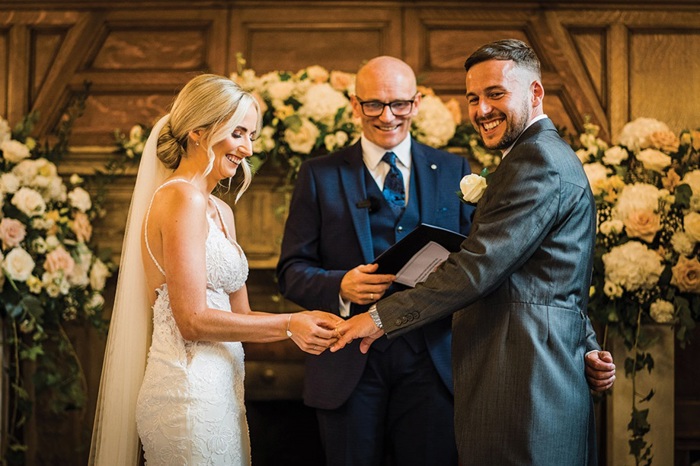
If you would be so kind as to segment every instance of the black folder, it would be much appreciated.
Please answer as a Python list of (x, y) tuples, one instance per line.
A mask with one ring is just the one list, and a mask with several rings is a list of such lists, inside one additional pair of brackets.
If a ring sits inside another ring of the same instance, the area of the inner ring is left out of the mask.
[(459, 251), (461, 243), (467, 238), (464, 235), (444, 228), (426, 224), (420, 224), (407, 235), (377, 257), (374, 262), (380, 265), (376, 273), (383, 274), (395, 274), (401, 270), (405, 264), (411, 260), (415, 254), (431, 241), (435, 242), (451, 252)]

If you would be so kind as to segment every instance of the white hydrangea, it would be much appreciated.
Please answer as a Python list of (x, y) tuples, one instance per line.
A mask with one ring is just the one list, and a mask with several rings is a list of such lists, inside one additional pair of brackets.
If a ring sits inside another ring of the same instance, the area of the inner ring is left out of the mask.
[(278, 81), (271, 84), (267, 88), (267, 94), (273, 102), (278, 101), (280, 104), (292, 96), (292, 92), (294, 91), (295, 85), (292, 81)]
[(658, 254), (640, 242), (630, 241), (619, 246), (612, 248), (609, 253), (603, 254), (602, 259), (604, 264), (606, 280), (623, 288), (628, 291), (634, 291), (641, 288), (650, 289), (657, 284), (664, 267)]
[(349, 101), (342, 93), (337, 91), (327, 83), (312, 85), (303, 97), (302, 105), (299, 109), (299, 115), (320, 123), (330, 127), (334, 124), (335, 116), (340, 109), (348, 109), (350, 104)]
[(440, 98), (434, 95), (427, 95), (422, 97), (418, 112), (413, 120), (413, 124), (417, 130), (416, 135), (416, 139), (425, 144), (435, 147), (444, 147), (454, 135), (456, 130), (456, 125), (452, 114)]
[(690, 256), (693, 252), (696, 241), (692, 237), (686, 233), (682, 231), (676, 231), (671, 238), (671, 244), (674, 250), (681, 255)]
[(637, 153), (641, 149), (649, 148), (649, 136), (654, 133), (663, 131), (668, 132), (670, 128), (664, 123), (652, 118), (637, 118), (624, 126), (618, 138), (618, 143)]
[(669, 323), (673, 321), (674, 317), (674, 307), (672, 303), (661, 299), (657, 299), (650, 307), (650, 314), (653, 320), (659, 323)]
[(650, 211), (654, 212), (658, 210), (659, 204), (659, 199), (664, 193), (653, 185), (642, 183), (636, 183), (631, 185), (626, 185), (623, 189), (613, 210), (613, 218), (624, 221), (634, 211)]

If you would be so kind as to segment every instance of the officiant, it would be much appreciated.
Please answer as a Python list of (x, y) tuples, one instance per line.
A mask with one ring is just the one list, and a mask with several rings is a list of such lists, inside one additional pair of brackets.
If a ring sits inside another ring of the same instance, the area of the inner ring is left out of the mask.
[[(281, 294), (302, 307), (327, 311), (347, 317), (366, 312), (369, 306), (402, 285), (392, 283), (395, 276), (376, 273), (375, 258), (423, 222), (465, 234), (469, 231), (472, 208), (459, 202), (455, 193), (462, 177), (470, 173), (467, 159), (423, 145), (411, 137), (410, 128), (421, 102), (413, 70), (399, 59), (383, 56), (368, 61), (356, 74), (356, 93), (351, 98), (354, 114), (361, 119), (362, 137), (355, 145), (328, 156), (313, 158), (301, 165), (285, 228), (277, 272)], [(453, 427), (453, 385), (450, 359), (451, 318), (445, 318), (396, 339), (378, 341), (368, 354), (362, 354), (354, 344), (336, 353), (327, 352), (307, 358), (303, 402), (316, 410), (328, 466), (397, 464), (404, 466), (448, 466), (458, 464)]]

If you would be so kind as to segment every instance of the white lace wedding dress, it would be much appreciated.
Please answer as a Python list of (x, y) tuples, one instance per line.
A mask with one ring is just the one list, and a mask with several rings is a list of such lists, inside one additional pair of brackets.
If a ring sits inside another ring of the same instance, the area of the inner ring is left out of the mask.
[[(250, 464), (250, 448), (244, 401), (244, 352), (240, 342), (191, 342), (183, 339), (176, 325), (170, 305), (167, 285), (163, 284), (157, 291), (158, 296), (153, 308), (153, 336), (142, 386), (139, 393), (136, 410), (138, 432), (143, 444), (147, 466), (164, 465), (227, 465), (242, 466)], [(241, 248), (230, 240), (227, 231), (222, 231), (210, 217), (208, 237), (206, 241), (207, 305), (213, 308), (230, 311), (229, 294), (243, 286), (248, 274), (248, 264)], [(164, 273), (161, 267), (151, 254), (158, 268)]]

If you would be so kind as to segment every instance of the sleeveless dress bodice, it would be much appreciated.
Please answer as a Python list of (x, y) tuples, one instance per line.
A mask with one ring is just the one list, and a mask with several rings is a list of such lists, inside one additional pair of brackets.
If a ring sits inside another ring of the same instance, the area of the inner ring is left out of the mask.
[[(183, 338), (175, 322), (170, 303), (167, 285), (163, 284), (157, 291), (157, 298), (153, 307), (153, 332), (144, 379), (137, 402), (136, 421), (148, 465), (250, 465), (249, 437), (244, 404), (244, 354), (241, 342), (226, 342), (188, 341)], [(241, 249), (209, 218), (209, 232), (206, 240), (207, 306), (231, 313), (229, 294), (241, 288), (248, 277), (248, 263)]]

